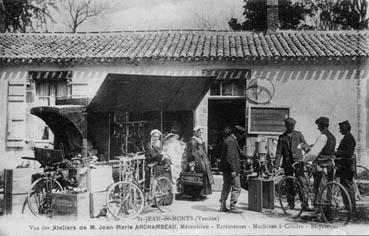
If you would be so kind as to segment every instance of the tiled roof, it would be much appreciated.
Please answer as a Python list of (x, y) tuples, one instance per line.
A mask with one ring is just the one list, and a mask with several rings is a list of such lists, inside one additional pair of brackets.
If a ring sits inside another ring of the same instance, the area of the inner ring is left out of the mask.
[(280, 31), (271, 34), (251, 32), (183, 31), (177, 31), (153, 31), (131, 32), (84, 33), (70, 34), (66, 33), (20, 34), (0, 34), (0, 62), (5, 63), (57, 63), (99, 62), (155, 60), (239, 60), (243, 61), (256, 60), (305, 59), (323, 58), (328, 59), (337, 59), (345, 57), (369, 57), (369, 31)]

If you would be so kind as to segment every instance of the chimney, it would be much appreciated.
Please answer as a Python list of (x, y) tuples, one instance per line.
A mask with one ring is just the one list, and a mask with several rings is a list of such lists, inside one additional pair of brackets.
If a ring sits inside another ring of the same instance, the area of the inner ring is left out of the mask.
[(267, 32), (275, 32), (279, 27), (279, 7), (278, 0), (267, 0)]

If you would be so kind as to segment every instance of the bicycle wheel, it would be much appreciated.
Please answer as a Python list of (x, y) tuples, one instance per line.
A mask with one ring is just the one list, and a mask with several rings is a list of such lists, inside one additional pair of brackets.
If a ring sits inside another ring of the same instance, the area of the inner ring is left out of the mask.
[(28, 206), (31, 212), (36, 216), (43, 216), (41, 215), (52, 217), (52, 210), (51, 206), (52, 202), (52, 198), (51, 193), (57, 192), (61, 192), (63, 189), (60, 183), (54, 179), (50, 177), (44, 177), (40, 178), (33, 182), (27, 195), (27, 200)]
[(108, 191), (106, 197), (107, 207), (109, 211), (112, 215), (118, 219), (122, 219), (133, 218), (140, 214), (143, 209), (145, 201), (143, 192), (137, 185), (129, 181), (120, 181), (111, 186)]
[(154, 199), (155, 203), (155, 204), (161, 212), (167, 212), (172, 204), (174, 200), (174, 192), (173, 188), (172, 183), (167, 177), (163, 176), (159, 176), (154, 180), (152, 188), (152, 195)]
[[(281, 181), (279, 185), (278, 190), (279, 201), (282, 209), (285, 214), (286, 215), (291, 218), (296, 218), (300, 216), (302, 214), (303, 210), (303, 203), (305, 199), (305, 197), (303, 189), (301, 185), (298, 181), (296, 177), (292, 176), (285, 176)], [(288, 193), (293, 196), (290, 196), (288, 199)]]
[(284, 171), (282, 170), (278, 170), (280, 171), (275, 172), (273, 176), (271, 177), (274, 181), (275, 187), (274, 195), (275, 193), (275, 198), (278, 198), (279, 196), (278, 191), (279, 193), (279, 188), (278, 188), (280, 183), (285, 176)]
[(318, 200), (320, 211), (322, 215), (323, 220), (328, 223), (334, 223), (346, 225), (350, 221), (352, 214), (352, 205), (351, 200), (347, 191), (342, 185), (338, 183), (333, 181), (328, 183), (324, 185), (319, 195), (319, 200)]

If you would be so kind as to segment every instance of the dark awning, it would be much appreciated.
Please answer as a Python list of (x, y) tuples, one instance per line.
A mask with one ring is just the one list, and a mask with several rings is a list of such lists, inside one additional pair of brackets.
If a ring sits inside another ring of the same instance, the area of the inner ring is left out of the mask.
[(96, 95), (92, 100), (88, 107), (88, 111), (99, 112), (116, 111), (129, 112), (152, 111), (187, 111), (194, 110), (198, 105), (210, 87), (215, 78), (214, 76), (167, 76), (145, 75), (109, 74), (108, 74), (105, 80), (99, 89)]
[(66, 153), (68, 153), (71, 151), (79, 151), (82, 147), (82, 137), (83, 139), (86, 124), (84, 114), (86, 108), (84, 106), (76, 105), (61, 105), (59, 106), (48, 107), (44, 106), (40, 107), (35, 107), (31, 109), (31, 114), (35, 115), (43, 120), (49, 127), (52, 131), (54, 135), (54, 145), (56, 149), (59, 149), (60, 144), (62, 143)]

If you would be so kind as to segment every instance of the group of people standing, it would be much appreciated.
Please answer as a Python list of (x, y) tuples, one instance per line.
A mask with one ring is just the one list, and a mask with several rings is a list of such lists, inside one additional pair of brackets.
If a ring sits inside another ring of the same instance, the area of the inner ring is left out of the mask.
[[(313, 161), (315, 168), (314, 175), (314, 192), (318, 193), (318, 188), (322, 178), (322, 167), (327, 168), (327, 175), (328, 181), (332, 181), (334, 176), (334, 157), (339, 158), (337, 174), (340, 178), (340, 183), (347, 189), (352, 201), (353, 211), (356, 210), (354, 185), (353, 180), (356, 165), (354, 155), (356, 143), (354, 138), (351, 133), (351, 127), (348, 121), (339, 123), (339, 129), (343, 137), (336, 151), (336, 138), (329, 130), (329, 119), (326, 117), (320, 117), (315, 122), (320, 132), (314, 145), (310, 146), (306, 143), (303, 134), (295, 129), (296, 121), (292, 118), (286, 118), (285, 123), (286, 131), (279, 137), (277, 146), (275, 167), (279, 168), (283, 168), (286, 176), (296, 176), (303, 186), (306, 186), (304, 175), (303, 163)], [(230, 127), (225, 127), (223, 131), (225, 136), (223, 143), (220, 163), (219, 168), (223, 175), (223, 185), (220, 200), (220, 212), (240, 213), (241, 211), (236, 206), (239, 197), (241, 192), (240, 173), (240, 158), (246, 156), (237, 142), (244, 136), (244, 132)], [(214, 181), (203, 137), (203, 127), (197, 126), (193, 130), (194, 134), (183, 151), (183, 155), (181, 163), (181, 170), (173, 171), (178, 174), (172, 177), (176, 181), (179, 176), (180, 171), (192, 172), (203, 174), (203, 186), (192, 186), (190, 190), (185, 190), (185, 192), (190, 192), (195, 199), (201, 198), (212, 193), (212, 185)], [(166, 158), (163, 154), (163, 145), (160, 138), (161, 133), (158, 129), (151, 131), (151, 139), (146, 150), (146, 158), (149, 163), (156, 162), (160, 164), (157, 166), (156, 175), (166, 174), (170, 175), (170, 158)], [(295, 194), (291, 185), (290, 187), (287, 182), (287, 193), (288, 207), (292, 209), (296, 206), (294, 204)], [(307, 200), (300, 206), (306, 210), (309, 210), (309, 205)], [(230, 193), (230, 204), (228, 208), (226, 203)], [(295, 169), (292, 165), (297, 162), (301, 163)]]
[[(316, 197), (317, 195), (320, 183), (322, 179), (323, 172), (323, 168), (327, 168), (327, 177), (328, 181), (332, 181), (334, 177), (334, 166), (337, 166), (336, 176), (340, 177), (340, 182), (347, 191), (351, 199), (354, 213), (356, 210), (356, 203), (353, 179), (355, 172), (356, 163), (354, 154), (356, 142), (351, 132), (351, 128), (350, 124), (347, 120), (338, 124), (340, 132), (343, 137), (336, 151), (336, 139), (329, 129), (329, 118), (325, 117), (319, 117), (315, 122), (320, 133), (316, 139), (314, 145), (308, 146), (302, 133), (294, 129), (296, 122), (292, 117), (285, 120), (285, 124), (286, 130), (279, 138), (277, 146), (276, 159), (276, 167), (281, 166), (287, 176), (295, 175), (302, 186), (306, 186), (304, 175), (303, 163), (312, 161), (314, 164), (313, 179), (314, 177), (314, 192)], [(294, 200), (295, 198), (293, 188), (287, 184), (287, 195), (288, 207), (292, 210), (295, 206)], [(306, 198), (301, 207), (305, 210), (310, 210), (308, 203)], [(292, 165), (297, 162), (300, 163), (295, 170)], [(312, 204), (316, 206), (316, 198)], [(305, 149), (305, 154), (302, 153)], [(345, 203), (347, 207), (347, 200)]]
[[(194, 135), (190, 139), (190, 141), (186, 144), (179, 140), (179, 136), (174, 132), (161, 139), (161, 133), (159, 130), (155, 129), (151, 131), (151, 139), (146, 148), (146, 161), (149, 163), (156, 163), (154, 171), (156, 177), (160, 175), (165, 175), (177, 185), (179, 185), (178, 180), (181, 171), (200, 173), (203, 173), (203, 186), (191, 186), (189, 189), (188, 186), (180, 186), (179, 188), (188, 193), (195, 199), (201, 199), (208, 195), (212, 194), (212, 185), (214, 182), (209, 159), (207, 155), (205, 143), (203, 136), (203, 128), (197, 125), (193, 130)], [(148, 185), (150, 181), (148, 177), (149, 170), (147, 170), (146, 179)], [(175, 146), (177, 143), (177, 147), (175, 151), (169, 146)]]

